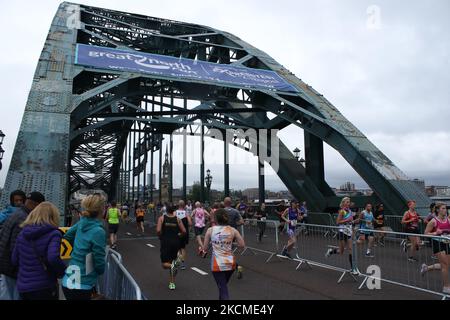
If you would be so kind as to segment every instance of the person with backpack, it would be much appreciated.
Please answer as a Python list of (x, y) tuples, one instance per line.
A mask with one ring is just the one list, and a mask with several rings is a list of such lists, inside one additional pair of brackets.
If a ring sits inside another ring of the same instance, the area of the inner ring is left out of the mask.
[(11, 258), (18, 236), (22, 230), (21, 225), (26, 219), (29, 214), (41, 203), (45, 201), (45, 196), (38, 192), (32, 192), (27, 195), (24, 205), (16, 210), (3, 224), (0, 236), (0, 273), (1, 277), (0, 296), (3, 300), (19, 300), (20, 296), (16, 286), (17, 278), (17, 267), (12, 264)]
[(18, 236), (12, 256), (12, 264), (18, 268), (17, 287), (19, 293), (22, 300), (58, 300), (58, 283), (57, 279), (63, 277), (66, 266), (60, 257), (60, 250), (62, 235), (58, 228), (59, 224), (59, 211), (51, 202), (42, 202), (29, 214), (25, 221), (21, 224), (22, 230)]
[(10, 205), (8, 205), (5, 209), (0, 212), (0, 231), (2, 225), (16, 210), (18, 208), (22, 207), (24, 204), (26, 199), (26, 195), (23, 191), (19, 190), (14, 190), (10, 195)]
[(79, 222), (67, 231), (63, 238), (72, 243), (73, 249), (69, 265), (65, 272), (62, 282), (62, 287), (64, 295), (67, 300), (90, 300), (99, 276), (103, 274), (105, 270), (105, 262), (106, 234), (101, 221), (102, 216), (105, 205), (105, 200), (101, 194), (94, 194), (83, 199), (81, 205), (84, 210), (83, 215)]

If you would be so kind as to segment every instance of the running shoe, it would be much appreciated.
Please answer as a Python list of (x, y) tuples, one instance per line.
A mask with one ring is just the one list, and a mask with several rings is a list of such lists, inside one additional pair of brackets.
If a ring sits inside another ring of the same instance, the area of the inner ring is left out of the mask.
[(183, 261), (181, 261), (180, 268), (182, 270), (186, 270), (185, 262)]
[(405, 253), (407, 252), (407, 245), (406, 241), (403, 241), (402, 244), (402, 248)]
[(413, 257), (409, 257), (408, 260), (410, 262), (418, 262), (418, 260), (417, 259)]
[(359, 273), (357, 269), (353, 268), (351, 271), (351, 274), (354, 275), (359, 275)]
[(326, 251), (325, 257), (327, 258), (330, 257), (333, 252), (333, 250), (334, 249), (330, 248)]
[(421, 276), (423, 277), (428, 270), (428, 268), (426, 264), (424, 264), (426, 263), (422, 264), (420, 271)]
[(365, 256), (369, 258), (373, 258), (374, 257), (373, 253), (369, 250), (368, 250), (365, 255)]
[(169, 289), (171, 290), (175, 290), (176, 287), (175, 283), (169, 283)]
[(286, 249), (284, 249), (282, 253), (282, 256), (286, 257), (290, 259), (292, 259), (291, 255), (290, 255)]

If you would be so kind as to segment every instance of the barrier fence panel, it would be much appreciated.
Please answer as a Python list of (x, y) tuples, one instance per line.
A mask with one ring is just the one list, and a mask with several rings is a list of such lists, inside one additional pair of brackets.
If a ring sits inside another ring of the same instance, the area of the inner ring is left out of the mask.
[(246, 246), (241, 253), (242, 254), (250, 250), (252, 253), (258, 252), (267, 253), (269, 256), (266, 262), (270, 261), (271, 258), (279, 252), (279, 241), (278, 228), (279, 222), (270, 220), (263, 221), (252, 219), (246, 219), (243, 226), (241, 226), (241, 234), (245, 240)]
[[(433, 253), (438, 250), (439, 245), (442, 249), (450, 243), (448, 238), (416, 234), (415, 236), (418, 240), (419, 245), (417, 251), (414, 247), (409, 239), (412, 234), (384, 231), (365, 230), (363, 229), (358, 231), (358, 237), (354, 239), (355, 244), (354, 249), (357, 253), (358, 261), (358, 269), (365, 277), (359, 288), (361, 289), (366, 287), (366, 282), (375, 280), (379, 280), (398, 285), (436, 294), (441, 295), (445, 298), (446, 294), (442, 294), (443, 284), (439, 262)], [(371, 248), (373, 250), (368, 255), (369, 241), (372, 234), (378, 238), (384, 237), (384, 241)], [(428, 266), (425, 272), (421, 272), (422, 265)], [(438, 242), (432, 240), (434, 239), (440, 240)], [(414, 260), (408, 258), (412, 256)]]
[[(317, 266), (337, 271), (341, 273), (338, 283), (342, 281), (346, 275), (350, 276), (356, 282), (355, 274), (352, 274), (350, 259), (353, 259), (352, 264), (356, 266), (355, 257), (351, 256), (352, 251), (349, 251), (347, 246), (341, 253), (339, 248), (340, 242), (339, 237), (324, 237), (324, 234), (338, 234), (340, 227), (332, 226), (327, 226), (308, 224), (303, 225), (298, 225), (296, 229), (296, 242), (294, 251), (295, 253), (295, 260), (299, 262), (296, 269), (299, 270), (304, 265), (308, 267)], [(283, 245), (287, 245), (287, 236), (282, 236)]]
[(142, 300), (141, 290), (133, 278), (123, 265), (121, 256), (115, 251), (107, 248), (105, 271), (103, 275), (99, 278), (98, 285), (98, 289), (99, 293), (104, 295), (107, 300)]

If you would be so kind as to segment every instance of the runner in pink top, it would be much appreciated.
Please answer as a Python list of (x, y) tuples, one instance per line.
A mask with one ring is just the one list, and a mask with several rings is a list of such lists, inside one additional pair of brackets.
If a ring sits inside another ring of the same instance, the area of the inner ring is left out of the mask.
[(194, 220), (194, 230), (196, 238), (197, 241), (199, 245), (198, 254), (204, 257), (206, 256), (206, 251), (203, 251), (202, 246), (203, 245), (202, 240), (202, 235), (204, 231), (206, 224), (206, 218), (210, 218), (210, 214), (203, 208), (201, 203), (200, 202), (196, 202), (195, 204), (195, 208), (192, 212), (192, 217)]
[(445, 203), (437, 203), (436, 206), (437, 212), (437, 216), (430, 220), (430, 221), (427, 225), (425, 232), (426, 235), (434, 235), (438, 237), (431, 239), (433, 253), (438, 257), (439, 263), (429, 266), (423, 264), (421, 268), (422, 277), (427, 271), (437, 270), (441, 270), (443, 285), (443, 293), (450, 296), (450, 285), (448, 277), (448, 270), (450, 263), (450, 220), (447, 214), (447, 207)]

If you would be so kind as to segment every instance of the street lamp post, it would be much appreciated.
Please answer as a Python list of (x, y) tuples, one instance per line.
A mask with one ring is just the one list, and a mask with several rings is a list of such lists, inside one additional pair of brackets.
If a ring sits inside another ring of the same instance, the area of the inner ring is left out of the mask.
[(207, 174), (205, 178), (205, 182), (207, 189), (207, 198), (209, 202), (210, 200), (210, 190), (212, 182), (213, 176), (212, 178), (211, 171), (208, 169), (206, 172)]
[(1, 129), (0, 131), (0, 171), (2, 168), (2, 163), (4, 152), (4, 148), (3, 150), (2, 145), (5, 135)]
[(297, 160), (298, 161), (302, 164), (301, 165), (305, 166), (306, 160), (302, 158), (300, 158), (300, 154), (301, 150), (300, 149), (296, 147), (293, 151), (294, 155)]

